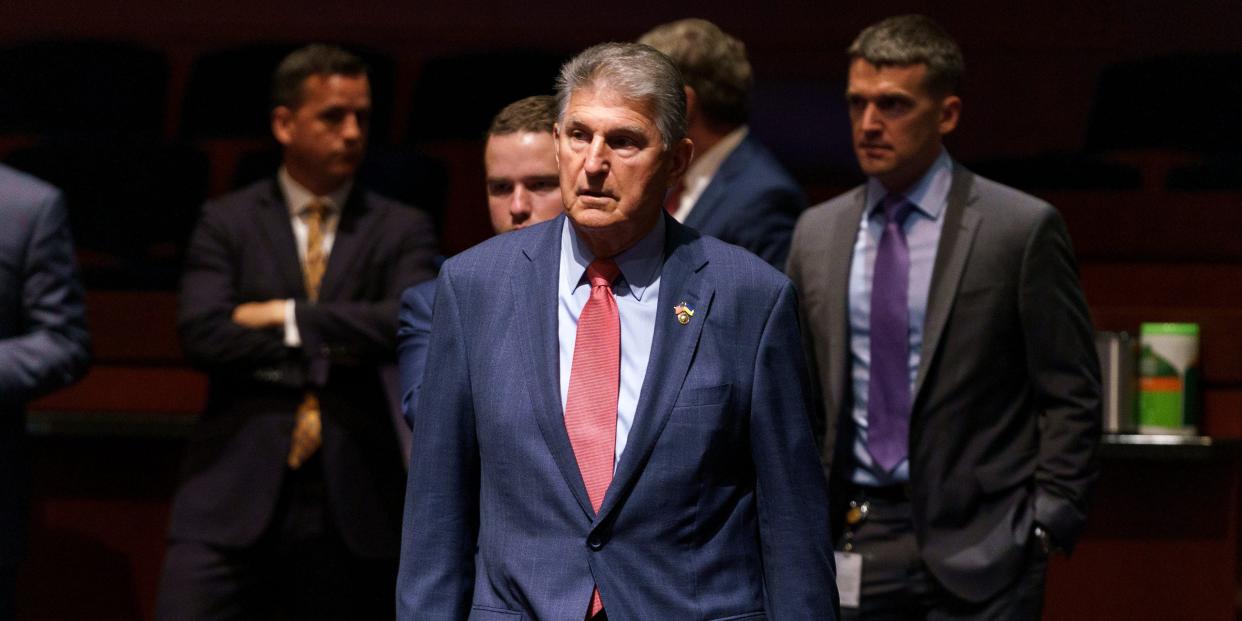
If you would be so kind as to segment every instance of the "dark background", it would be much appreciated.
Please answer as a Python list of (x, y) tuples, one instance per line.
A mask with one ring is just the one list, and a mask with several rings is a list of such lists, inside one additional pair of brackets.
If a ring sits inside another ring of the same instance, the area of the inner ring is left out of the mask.
[(1242, 437), (1242, 5), (1231, 1), (957, 2), (638, 2), (604, 5), (563, 2), (350, 2), (80, 2), (47, 0), (0, 3), (0, 160), (50, 179), (67, 190), (88, 296), (97, 365), (82, 383), (36, 403), (29, 420), (35, 464), (32, 552), (22, 577), (22, 619), (150, 619), (171, 493), (186, 427), (203, 405), (204, 378), (185, 366), (173, 327), (181, 246), (202, 201), (274, 169), (274, 144), (266, 128), (268, 76), (279, 55), (304, 42), (326, 40), (351, 46), (372, 61), (376, 117), (366, 175), (378, 186), (437, 215), (444, 254), (452, 254), (488, 236), (481, 168), (481, 135), (498, 107), (526, 94), (550, 93), (557, 64), (593, 42), (634, 39), (655, 24), (690, 16), (707, 18), (746, 42), (756, 75), (753, 126), (818, 202), (861, 180), (850, 152), (842, 98), (846, 46), (861, 28), (888, 15), (918, 11), (935, 17), (961, 42), (968, 63), (962, 123), (948, 141), (950, 153), (976, 170), (1046, 198), (1061, 209), (1071, 230), (1096, 327), (1134, 332), (1142, 320), (1187, 320), (1201, 323), (1205, 405), (1201, 427), (1225, 449), (1160, 457), (1103, 451), (1104, 474), (1086, 537), (1072, 560), (1054, 562), (1049, 581), (1048, 618), (1234, 618), (1239, 580), (1239, 475), (1230, 439)]

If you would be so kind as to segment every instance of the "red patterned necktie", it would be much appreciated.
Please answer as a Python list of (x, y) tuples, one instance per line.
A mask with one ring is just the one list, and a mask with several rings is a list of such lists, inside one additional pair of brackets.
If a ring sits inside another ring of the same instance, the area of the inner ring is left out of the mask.
[[(594, 510), (598, 512), (613, 475), (620, 368), (620, 324), (618, 308), (610, 286), (619, 274), (619, 269), (612, 259), (596, 259), (585, 271), (591, 288), (590, 296), (579, 317), (565, 412), (565, 424), (581, 475)], [(589, 616), (597, 614), (603, 607), (597, 587), (592, 594)]]

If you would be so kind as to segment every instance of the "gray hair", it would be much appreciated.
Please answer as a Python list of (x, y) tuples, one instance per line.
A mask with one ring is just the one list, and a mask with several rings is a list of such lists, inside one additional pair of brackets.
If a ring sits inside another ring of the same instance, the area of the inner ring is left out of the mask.
[(562, 123), (572, 94), (584, 88), (609, 89), (628, 101), (649, 103), (653, 107), (656, 125), (666, 149), (685, 137), (687, 128), (685, 91), (680, 72), (665, 55), (645, 44), (613, 42), (596, 45), (582, 52), (564, 65), (557, 80), (557, 120)]
[(863, 30), (848, 48), (847, 53), (851, 60), (862, 59), (877, 67), (926, 64), (927, 72), (924, 84), (929, 90), (938, 95), (957, 94), (960, 90), (964, 72), (964, 59), (958, 44), (934, 20), (922, 15), (911, 14), (887, 18)]
[(747, 121), (749, 114), (749, 96), (753, 82), (752, 69), (747, 57), (745, 45), (738, 39), (722, 31), (718, 26), (704, 19), (688, 18), (658, 26), (640, 37), (637, 42), (651, 46), (668, 56), (679, 69), (686, 84), (695, 90), (699, 107), (707, 119), (732, 126), (741, 125)]

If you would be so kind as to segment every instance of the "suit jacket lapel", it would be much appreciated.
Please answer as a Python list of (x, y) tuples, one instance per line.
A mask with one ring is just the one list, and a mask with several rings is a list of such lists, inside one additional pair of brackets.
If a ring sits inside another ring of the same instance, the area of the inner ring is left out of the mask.
[[(866, 205), (865, 185), (855, 190), (848, 208), (837, 211), (829, 229), (836, 238), (825, 242), (822, 246), (825, 257), (822, 262), (813, 261), (814, 264), (823, 266), (827, 273), (826, 278), (814, 281), (832, 283), (831, 289), (826, 292), (832, 302), (826, 306), (826, 318), (809, 318), (818, 325), (828, 326), (831, 331), (828, 337), (830, 361), (818, 361), (822, 365), (826, 365), (830, 372), (828, 395), (849, 395), (846, 385), (850, 373), (849, 308), (849, 282), (855, 244)], [(830, 413), (831, 421), (848, 406), (848, 400), (842, 398), (835, 405), (839, 411)]]
[(938, 352), (938, 345), (955, 298), (960, 280), (971, 249), (979, 221), (979, 213), (971, 206), (977, 198), (973, 185), (974, 175), (959, 164), (955, 164), (953, 178), (946, 209), (945, 218), (936, 256), (928, 298), (924, 327), (923, 346), (915, 385), (914, 402), (917, 408), (924, 380), (931, 364)]
[(588, 517), (594, 516), (594, 510), (587, 494), (565, 425), (559, 386), (558, 289), (561, 237), (565, 216), (561, 215), (538, 236), (531, 236), (521, 255), (513, 259), (518, 263), (510, 276), (516, 317), (532, 319), (517, 322), (524, 354), (522, 368), (529, 369), (533, 376), (526, 385), (540, 431), (558, 468), (578, 503)]
[(296, 239), (293, 233), (290, 214), (284, 198), (274, 177), (270, 182), (270, 189), (262, 194), (257, 217), (261, 231), (267, 238), (282, 281), (285, 296), (295, 299), (305, 299), (306, 295), (304, 275), (299, 257)]
[[(666, 216), (665, 260), (661, 272), (660, 289), (651, 354), (627, 444), (601, 507), (598, 523), (604, 520), (612, 508), (621, 502), (642, 470), (668, 420), (690, 366), (704, 324), (707, 320), (715, 290), (703, 277), (702, 271), (707, 263), (697, 233)], [(672, 308), (683, 302), (695, 309), (695, 315), (688, 324), (682, 325), (677, 320)]]
[(320, 292), (320, 299), (334, 299), (338, 296), (343, 285), (358, 274), (352, 267), (366, 245), (365, 241), (372, 238), (368, 233), (368, 229), (375, 224), (364, 196), (365, 192), (356, 183), (341, 211)]
[(707, 228), (714, 219), (713, 214), (721, 201), (728, 195), (732, 181), (741, 170), (745, 169), (752, 155), (750, 144), (751, 137), (747, 135), (721, 164), (716, 173), (695, 204), (684, 224), (693, 228), (701, 230)]

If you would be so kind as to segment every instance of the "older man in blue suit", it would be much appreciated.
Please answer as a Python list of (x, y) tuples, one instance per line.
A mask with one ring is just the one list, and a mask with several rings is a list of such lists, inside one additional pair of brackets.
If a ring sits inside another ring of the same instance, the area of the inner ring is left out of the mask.
[(13, 618), (17, 566), (24, 552), (28, 504), (24, 406), (29, 400), (74, 381), (84, 375), (89, 359), (89, 342), (82, 289), (78, 280), (72, 241), (61, 191), (39, 180), (0, 165), (0, 246), (0, 620)]
[(683, 175), (694, 148), (685, 135), (685, 92), (678, 72), (666, 57), (645, 45), (613, 43), (589, 48), (562, 68), (556, 141), (565, 216), (482, 243), (445, 263), (438, 286), (427, 373), (415, 420), (398, 589), (400, 619), (834, 619), (836, 595), (828, 538), (827, 493), (812, 437), (794, 291), (787, 278), (746, 251), (698, 234), (663, 214), (664, 191)]

